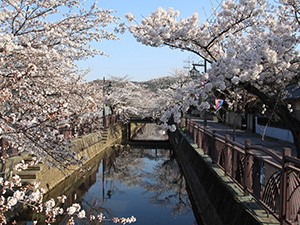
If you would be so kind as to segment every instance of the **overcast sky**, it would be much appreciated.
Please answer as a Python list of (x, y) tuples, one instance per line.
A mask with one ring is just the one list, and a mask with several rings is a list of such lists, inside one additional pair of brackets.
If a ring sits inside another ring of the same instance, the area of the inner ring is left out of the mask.
[[(110, 55), (109, 57), (100, 56), (92, 58), (80, 63), (80, 67), (86, 68), (90, 68), (91, 70), (87, 77), (87, 81), (98, 79), (108, 78), (112, 76), (122, 77), (127, 76), (133, 81), (145, 81), (163, 76), (171, 75), (174, 68), (182, 68), (189, 66), (188, 61), (198, 63), (198, 58), (194, 55), (187, 52), (183, 52), (179, 50), (172, 50), (167, 47), (155, 48), (142, 45), (135, 40), (130, 33), (126, 32), (125, 34), (119, 36), (120, 40), (116, 41), (105, 41), (100, 44), (100, 49)], [(180, 12), (180, 18), (185, 18), (191, 16), (194, 12), (198, 12), (200, 22), (204, 21), (214, 19), (213, 14), (214, 10), (220, 11), (220, 5), (222, 0), (99, 0), (98, 3), (101, 8), (115, 10), (115, 14), (123, 19), (125, 23), (126, 20), (124, 15), (130, 12), (135, 15), (137, 21), (140, 22), (143, 17), (147, 17), (151, 13), (155, 11), (160, 7), (167, 9), (171, 7)]]

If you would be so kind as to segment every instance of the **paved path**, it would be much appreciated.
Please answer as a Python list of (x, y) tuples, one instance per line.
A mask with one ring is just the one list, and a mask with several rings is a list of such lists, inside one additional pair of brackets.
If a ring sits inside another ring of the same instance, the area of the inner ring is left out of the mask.
[[(251, 145), (258, 145), (266, 148), (275, 150), (279, 155), (281, 155), (283, 148), (288, 147), (292, 149), (292, 155), (295, 156), (297, 155), (296, 148), (294, 144), (289, 142), (282, 141), (277, 139), (266, 137), (262, 138), (262, 136), (258, 134), (252, 133), (251, 131), (247, 131), (238, 129), (236, 129), (235, 134), (235, 141), (241, 144), (245, 144), (245, 140), (248, 139), (251, 141)], [(218, 122), (212, 121), (207, 121), (207, 129), (211, 130), (215, 130), (217, 133), (223, 135), (225, 138), (225, 134), (229, 134), (230, 138), (231, 139), (233, 139), (234, 133), (234, 132), (233, 128), (224, 124)], [(203, 120), (195, 118), (189, 118), (196, 122), (202, 125), (203, 127)]]

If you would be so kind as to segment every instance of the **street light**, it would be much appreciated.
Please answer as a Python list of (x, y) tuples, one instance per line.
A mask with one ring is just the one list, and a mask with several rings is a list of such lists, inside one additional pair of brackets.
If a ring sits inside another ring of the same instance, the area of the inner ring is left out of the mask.
[(102, 96), (103, 107), (103, 111), (102, 109), (103, 113), (103, 127), (106, 128), (105, 112), (105, 77), (103, 77), (102, 95), (103, 97)]
[(106, 81), (104, 76), (103, 79), (103, 84), (102, 89), (103, 101), (102, 99), (103, 105), (103, 125), (105, 129), (107, 124), (106, 123), (105, 114), (107, 113), (105, 112), (106, 102), (107, 100), (105, 95), (107, 92), (108, 97), (109, 96), (111, 91), (112, 85), (111, 81), (109, 81), (109, 82), (106, 86)]

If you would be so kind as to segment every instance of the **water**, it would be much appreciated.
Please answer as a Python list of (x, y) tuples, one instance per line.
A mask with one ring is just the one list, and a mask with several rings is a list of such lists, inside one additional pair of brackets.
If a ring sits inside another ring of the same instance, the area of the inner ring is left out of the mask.
[(149, 225), (155, 224), (160, 225), (164, 224), (181, 225), (186, 224), (193, 225), (195, 220), (193, 214), (186, 190), (184, 177), (180, 173), (177, 163), (170, 150), (140, 149), (131, 149), (120, 152), (115, 159), (111, 157), (103, 160), (99, 168), (96, 183), (94, 183), (83, 197), (83, 204), (87, 211), (91, 209), (90, 205), (103, 207), (112, 214), (110, 216), (135, 216), (138, 221), (134, 224)]
[[(65, 181), (71, 187), (66, 191), (66, 185), (58, 191), (54, 190), (51, 195), (55, 196), (63, 194), (68, 195), (68, 206), (75, 202), (80, 203), (89, 216), (90, 214), (98, 215), (101, 211), (107, 218), (120, 217), (129, 217), (133, 215), (138, 220), (133, 224), (140, 225), (195, 225), (196, 223), (186, 189), (185, 180), (178, 166), (172, 150), (166, 149), (153, 149), (133, 148), (121, 146), (115, 146), (109, 151), (95, 159), (93, 165), (88, 165), (85, 169), (83, 168), (84, 173), (76, 175), (81, 177), (79, 182)], [(160, 139), (164, 141), (166, 137), (160, 132), (153, 132), (158, 128), (146, 127), (143, 132), (139, 132), (137, 139), (146, 139), (149, 137), (156, 140)], [(93, 224), (87, 219), (85, 220), (75, 220), (76, 224)], [(44, 221), (39, 215), (33, 215), (30, 220), (35, 220)], [(66, 218), (58, 218), (57, 224), (66, 224)], [(154, 137), (152, 133), (156, 133), (158, 137)], [(110, 222), (105, 222), (102, 224), (113, 224)], [(31, 224), (29, 221), (22, 224)]]

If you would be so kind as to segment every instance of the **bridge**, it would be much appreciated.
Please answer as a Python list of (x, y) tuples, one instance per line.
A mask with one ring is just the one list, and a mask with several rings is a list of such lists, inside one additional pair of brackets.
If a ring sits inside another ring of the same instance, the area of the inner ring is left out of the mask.
[(143, 125), (150, 124), (155, 124), (159, 125), (160, 124), (160, 120), (158, 118), (154, 119), (149, 117), (144, 118), (140, 118), (134, 117), (130, 119), (129, 119), (126, 125), (126, 131), (127, 137), (126, 135), (127, 144), (129, 144), (131, 146), (141, 147), (145, 148), (164, 149), (170, 149), (170, 147), (171, 147), (168, 139), (161, 140), (153, 139), (135, 139), (136, 135), (132, 136), (130, 132), (131, 130), (131, 125), (132, 123), (145, 124)]

